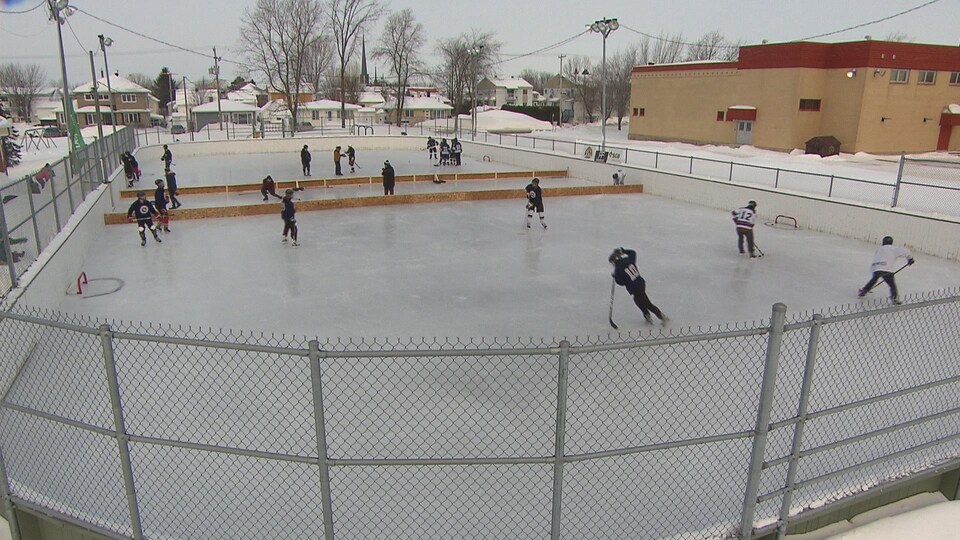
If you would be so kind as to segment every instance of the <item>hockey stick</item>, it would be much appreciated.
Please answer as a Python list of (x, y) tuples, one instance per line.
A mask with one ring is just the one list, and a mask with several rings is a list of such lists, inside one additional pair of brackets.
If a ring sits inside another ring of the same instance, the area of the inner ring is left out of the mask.
[(765, 255), (763, 252), (756, 243), (755, 241), (754, 243), (754, 247), (757, 252), (758, 252), (760, 257), (766, 256)]
[(609, 318), (608, 316), (609, 323), (614, 329), (618, 329), (618, 327), (615, 323), (612, 317), (613, 313), (614, 300), (614, 296), (616, 287), (616, 283), (615, 278), (612, 282), (610, 301), (609, 310)]
[[(883, 283), (887, 282), (883, 279), (878, 279), (878, 281), (869, 289), (865, 292), (869, 293), (878, 286), (882, 283)], [(892, 274), (892, 276), (894, 276), (901, 271), (911, 265), (908, 263), (906, 263)]]

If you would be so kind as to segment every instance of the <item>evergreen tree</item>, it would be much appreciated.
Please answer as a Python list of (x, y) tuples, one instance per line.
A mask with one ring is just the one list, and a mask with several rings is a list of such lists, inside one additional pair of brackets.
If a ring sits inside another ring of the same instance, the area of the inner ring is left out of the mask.
[(167, 67), (163, 67), (156, 78), (148, 88), (152, 91), (153, 95), (159, 100), (162, 111), (165, 115), (169, 115), (168, 104), (176, 100), (176, 92), (179, 87), (177, 81), (172, 79), (172, 74)]
[[(6, 168), (12, 167), (20, 163), (21, 159), (21, 146), (15, 142), (19, 134), (15, 128), (11, 128), (10, 136), (0, 138), (2, 140), (3, 152)], [(0, 117), (7, 118), (9, 113), (3, 107), (2, 103), (0, 103)]]

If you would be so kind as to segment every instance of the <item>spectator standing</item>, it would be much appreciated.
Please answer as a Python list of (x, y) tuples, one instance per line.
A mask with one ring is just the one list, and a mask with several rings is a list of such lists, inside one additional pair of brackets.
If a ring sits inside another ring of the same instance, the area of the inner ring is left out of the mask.
[(302, 148), (300, 154), (301, 163), (304, 176), (310, 176), (311, 172), (310, 164), (312, 159), (312, 157), (308, 149), (308, 145), (304, 144)]
[(337, 145), (335, 148), (333, 153), (333, 157), (335, 165), (335, 175), (340, 176), (342, 175), (341, 166), (340, 162), (342, 155), (341, 150), (341, 146)]
[(394, 195), (395, 177), (395, 172), (388, 159), (384, 162), (384, 166), (382, 170), (382, 174), (384, 191), (385, 196), (388, 195)]

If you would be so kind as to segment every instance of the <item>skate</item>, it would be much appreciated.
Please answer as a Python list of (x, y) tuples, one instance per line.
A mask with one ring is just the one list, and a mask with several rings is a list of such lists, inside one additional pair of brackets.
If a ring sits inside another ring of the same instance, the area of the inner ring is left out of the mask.
[(142, 247), (146, 245), (146, 240), (144, 237), (141, 241), (141, 245)]
[(163, 231), (168, 233), (172, 231), (169, 228), (165, 227), (164, 227)]
[(543, 229), (547, 229), (547, 224), (543, 223), (541, 223), (543, 228)]
[[(264, 196), (263, 201), (268, 201), (268, 199), (269, 198), (265, 197)], [(176, 209), (177, 207), (175, 206), (172, 208)]]
[(298, 247), (300, 244), (295, 240), (294, 242), (293, 240), (292, 246), (294, 247)]
[(863, 288), (859, 288), (861, 289), (858, 289), (858, 293), (857, 296), (861, 298), (865, 296), (866, 295), (868, 291)]
[(158, 234), (155, 231), (153, 236), (156, 242), (161, 243), (162, 241)]
[(661, 326), (667, 326), (667, 324), (670, 320), (670, 318), (665, 314), (661, 312), (661, 318), (660, 320)]
[(286, 243), (288, 242), (288, 238), (285, 236), (283, 236), (282, 239), (282, 243)]
[(526, 224), (526, 228), (529, 229), (531, 228), (531, 224), (529, 222)]
[(901, 305), (902, 303), (902, 301), (897, 297), (891, 297), (891, 302), (895, 305)]
[(646, 323), (652, 325), (653, 323), (653, 321), (650, 315), (645, 313), (644, 318), (646, 322)]

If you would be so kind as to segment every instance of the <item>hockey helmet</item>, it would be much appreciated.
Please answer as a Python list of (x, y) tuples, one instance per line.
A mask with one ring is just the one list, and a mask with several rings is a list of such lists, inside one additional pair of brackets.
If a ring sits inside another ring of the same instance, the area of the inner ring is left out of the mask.
[(290, 195), (292, 195), (294, 192), (294, 190), (290, 188), (289, 188), (285, 190), (285, 194)]
[(757, 202), (752, 200), (750, 202), (749, 200), (747, 207), (751, 208), (752, 209), (757, 207)]
[(145, 192), (141, 191), (138, 191), (137, 194), (137, 198), (144, 197), (146, 196)]
[(892, 245), (893, 243), (893, 238), (890, 236), (885, 236), (882, 240), (882, 245)]

